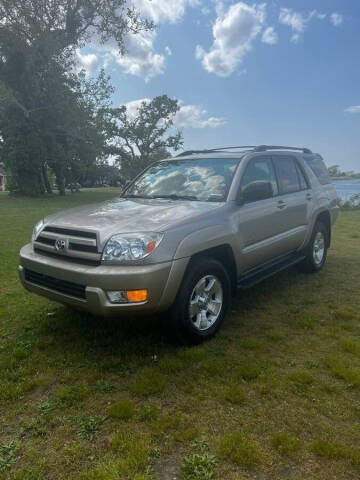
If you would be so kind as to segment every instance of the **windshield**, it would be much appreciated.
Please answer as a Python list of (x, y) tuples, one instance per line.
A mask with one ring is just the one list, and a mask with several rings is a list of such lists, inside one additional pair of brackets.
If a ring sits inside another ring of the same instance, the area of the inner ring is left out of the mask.
[(225, 201), (230, 187), (235, 170), (239, 162), (237, 158), (215, 158), (211, 159), (183, 159), (159, 162), (153, 165), (148, 169), (124, 192), (124, 197), (164, 198), (209, 201), (220, 202)]

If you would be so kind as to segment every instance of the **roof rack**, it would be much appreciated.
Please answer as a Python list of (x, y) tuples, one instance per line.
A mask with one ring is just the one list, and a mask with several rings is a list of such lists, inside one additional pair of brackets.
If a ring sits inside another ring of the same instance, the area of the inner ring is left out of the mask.
[(292, 150), (301, 151), (306, 154), (312, 154), (312, 151), (310, 149), (302, 147), (281, 146), (265, 145), (260, 145), (256, 146), (252, 145), (253, 146), (238, 146), (222, 147), (204, 150), (189, 150), (181, 153), (176, 156), (179, 157), (195, 154), (215, 153), (220, 151), (236, 149), (253, 149), (254, 152), (261, 152), (269, 150)]

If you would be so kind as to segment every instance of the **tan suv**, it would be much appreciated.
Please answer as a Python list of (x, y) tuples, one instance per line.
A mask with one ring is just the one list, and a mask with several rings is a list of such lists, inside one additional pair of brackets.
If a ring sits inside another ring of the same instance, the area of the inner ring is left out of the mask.
[(331, 239), (331, 228), (338, 214), (337, 196), (321, 157), (306, 148), (258, 146), (254, 147), (237, 147), (185, 152), (177, 157), (154, 163), (127, 186), (121, 197), (101, 204), (84, 206), (51, 215), (40, 221), (34, 228), (32, 242), (21, 249), (19, 272), (22, 283), (28, 290), (97, 315), (118, 316), (131, 313), (169, 311), (165, 321), (171, 330), (187, 341), (196, 342), (211, 336), (219, 329), (229, 308), (232, 294), (237, 288), (246, 288), (295, 263), (308, 272), (317, 272), (324, 266)]

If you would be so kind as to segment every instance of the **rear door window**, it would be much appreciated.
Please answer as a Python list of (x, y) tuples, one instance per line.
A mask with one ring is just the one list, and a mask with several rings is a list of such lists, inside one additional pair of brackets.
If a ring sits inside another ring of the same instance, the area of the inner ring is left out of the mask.
[(295, 159), (291, 157), (281, 156), (273, 156), (276, 168), (279, 182), (280, 189), (280, 193), (284, 194), (288, 193), (292, 193), (301, 190), (299, 174), (298, 173), (298, 168)]
[(330, 177), (328, 173), (328, 171), (324, 162), (320, 157), (315, 157), (313, 158), (305, 159), (306, 162), (311, 169), (322, 185), (329, 184), (331, 183)]

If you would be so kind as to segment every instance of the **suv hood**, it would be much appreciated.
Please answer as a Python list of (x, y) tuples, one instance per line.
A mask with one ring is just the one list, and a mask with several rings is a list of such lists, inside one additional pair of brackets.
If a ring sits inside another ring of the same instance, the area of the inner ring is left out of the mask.
[(188, 218), (200, 215), (223, 205), (216, 202), (206, 202), (157, 199), (128, 199), (118, 198), (114, 200), (99, 204), (94, 204), (78, 207), (51, 215), (45, 218), (45, 223), (50, 225), (75, 229), (86, 229), (98, 231), (103, 239), (111, 234), (150, 231), (156, 231), (163, 232)]

